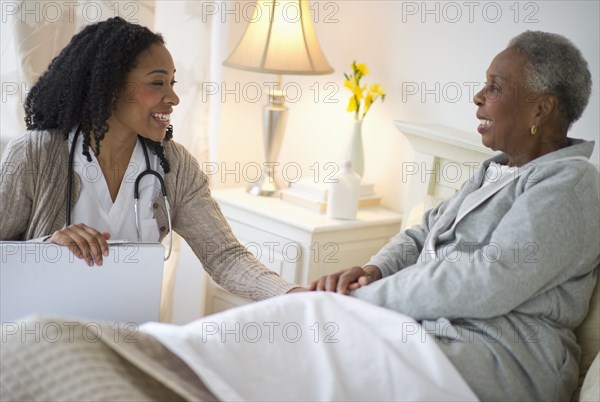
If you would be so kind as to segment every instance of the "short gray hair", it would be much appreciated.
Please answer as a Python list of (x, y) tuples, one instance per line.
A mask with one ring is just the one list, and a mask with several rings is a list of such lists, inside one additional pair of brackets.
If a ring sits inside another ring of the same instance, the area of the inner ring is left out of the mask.
[(526, 31), (511, 40), (508, 47), (516, 49), (524, 53), (527, 58), (525, 69), (525, 78), (526, 84), (530, 89), (539, 94), (546, 92), (552, 94), (557, 97), (559, 110), (568, 127), (578, 119), (579, 119), (588, 103), (591, 91), (591, 75), (587, 62), (583, 57), (579, 49), (568, 39), (558, 34), (536, 31)]

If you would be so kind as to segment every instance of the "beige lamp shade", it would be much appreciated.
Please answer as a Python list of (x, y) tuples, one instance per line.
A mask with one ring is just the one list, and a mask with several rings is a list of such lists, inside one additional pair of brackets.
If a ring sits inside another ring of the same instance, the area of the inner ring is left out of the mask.
[(223, 64), (233, 68), (264, 73), (303, 75), (327, 74), (333, 72), (321, 49), (315, 33), (308, 0), (257, 0), (252, 18), (242, 38), (234, 50)]

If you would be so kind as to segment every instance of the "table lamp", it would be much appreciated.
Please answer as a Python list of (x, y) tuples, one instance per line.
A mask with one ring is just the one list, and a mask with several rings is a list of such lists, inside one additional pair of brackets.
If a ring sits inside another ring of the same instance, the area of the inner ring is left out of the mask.
[(312, 75), (327, 74), (333, 72), (321, 49), (313, 27), (310, 10), (309, 0), (257, 0), (252, 17), (244, 34), (234, 50), (224, 62), (225, 66), (248, 71), (276, 74), (276, 84), (269, 89), (269, 103), (263, 107), (263, 128), (265, 165), (260, 180), (248, 186), (248, 192), (253, 195), (270, 196), (274, 195), (280, 187), (276, 181), (274, 164), (277, 160), (284, 136), (288, 109), (285, 105), (285, 95), (282, 90), (282, 74), (301, 75)]

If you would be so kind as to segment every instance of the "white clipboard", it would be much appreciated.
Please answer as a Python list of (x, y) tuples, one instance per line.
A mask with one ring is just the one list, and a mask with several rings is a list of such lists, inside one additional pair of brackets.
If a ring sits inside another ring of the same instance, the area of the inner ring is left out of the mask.
[(109, 256), (103, 258), (103, 265), (90, 267), (85, 261), (77, 258), (65, 247), (50, 243), (22, 242), (0, 242), (0, 322), (5, 323), (15, 321), (32, 314), (72, 317), (87, 319), (140, 324), (146, 322), (159, 320), (163, 270), (164, 247), (159, 243), (145, 243), (109, 242)]

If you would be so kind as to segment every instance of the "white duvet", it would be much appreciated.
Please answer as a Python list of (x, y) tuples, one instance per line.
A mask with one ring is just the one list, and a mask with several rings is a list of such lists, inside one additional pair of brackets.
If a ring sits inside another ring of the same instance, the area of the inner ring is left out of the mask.
[(205, 317), (184, 326), (155, 323), (144, 324), (140, 330), (154, 336), (189, 365), (220, 400), (408, 400), (478, 400), (474, 394), (436, 344), (435, 339), (421, 331), (420, 326), (411, 318), (356, 299), (327, 292), (311, 292), (282, 296)]

